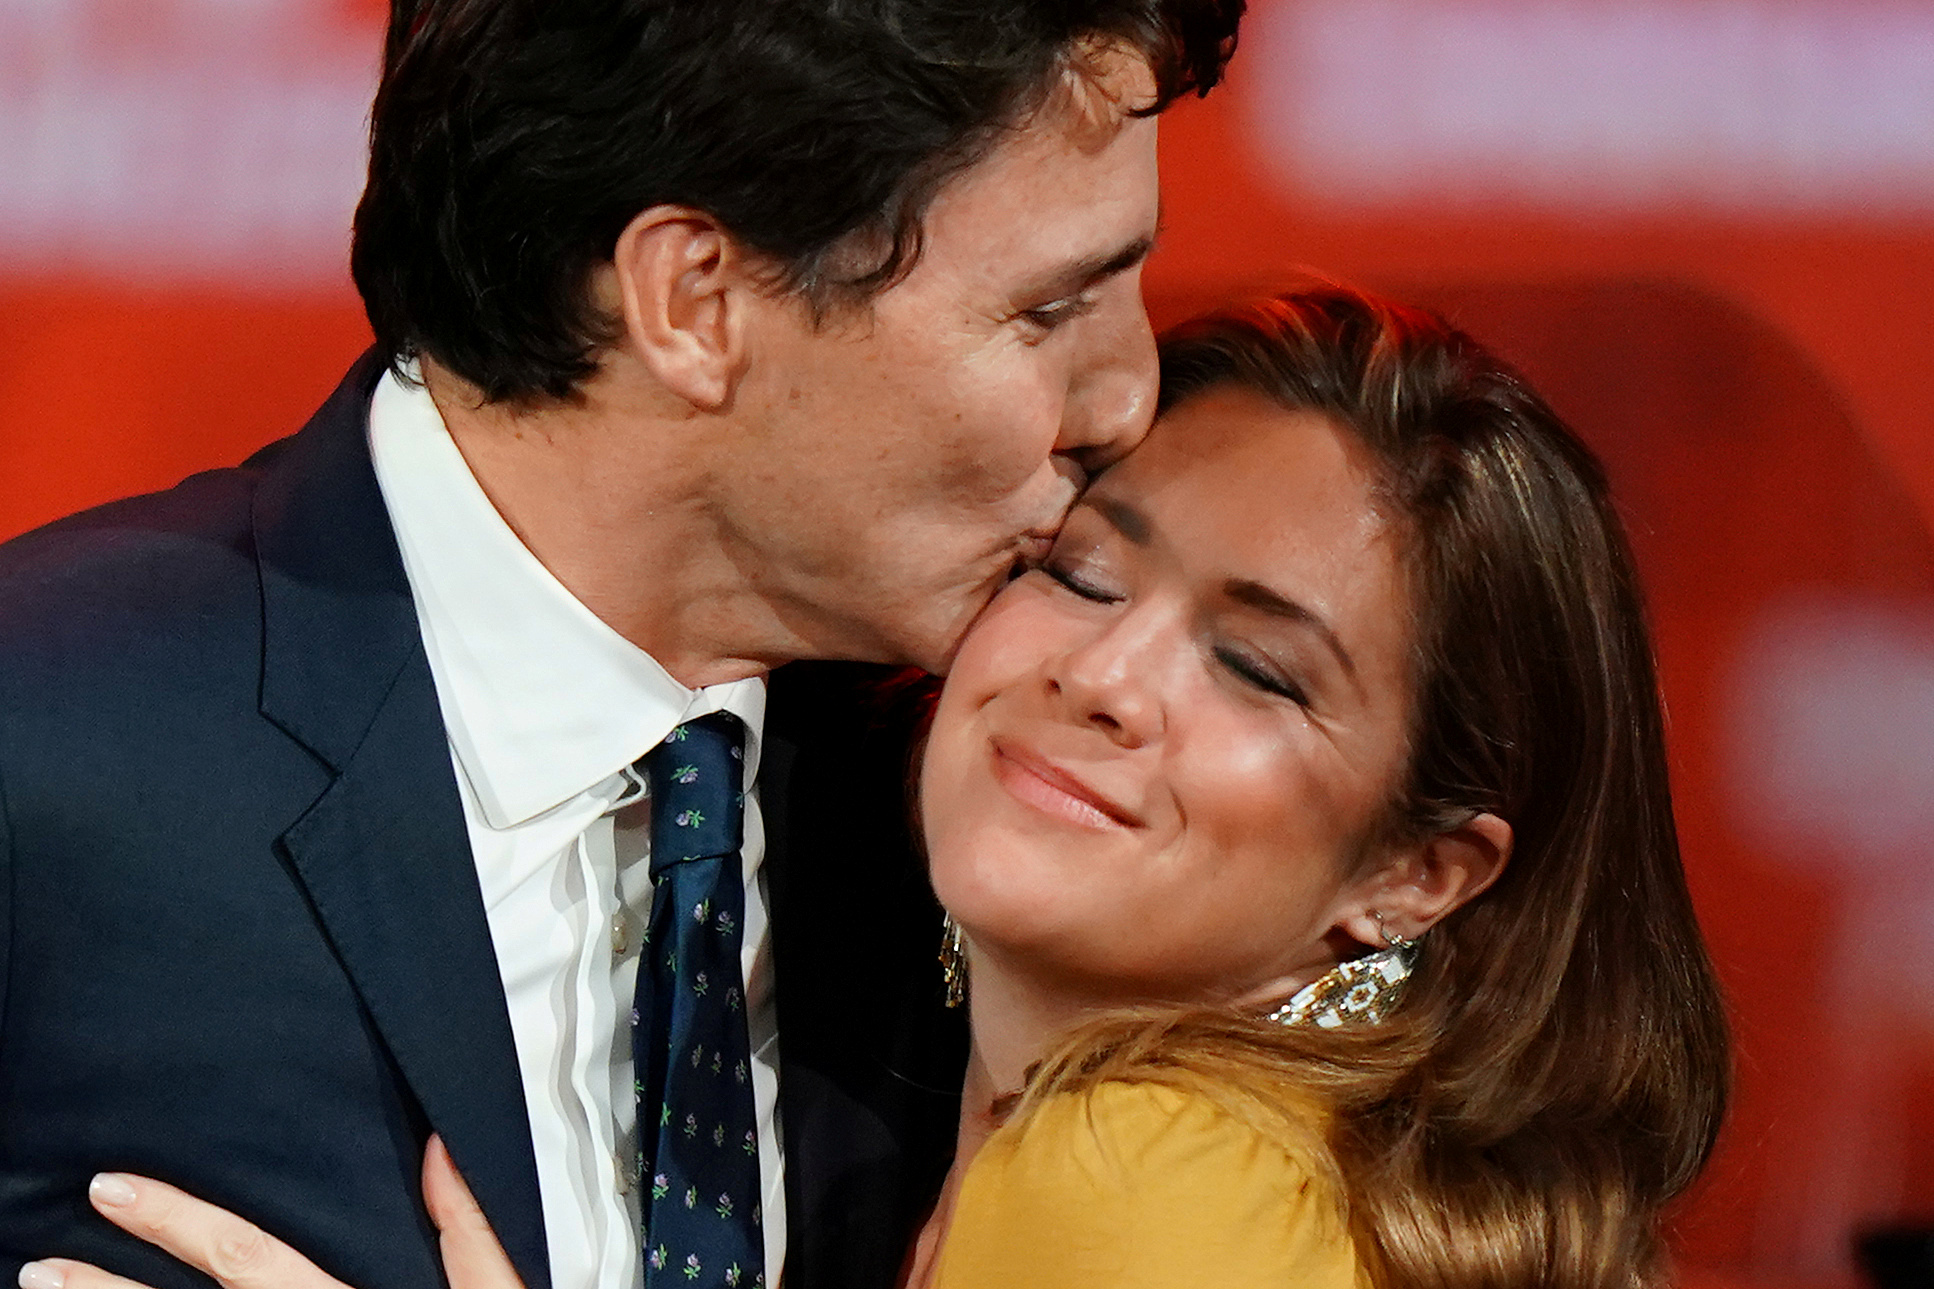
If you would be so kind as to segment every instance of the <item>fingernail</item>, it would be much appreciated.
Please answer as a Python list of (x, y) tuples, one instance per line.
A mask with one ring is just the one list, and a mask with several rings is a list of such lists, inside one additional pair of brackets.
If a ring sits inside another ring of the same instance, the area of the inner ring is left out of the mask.
[(21, 1289), (63, 1289), (65, 1277), (57, 1268), (41, 1262), (30, 1262), (22, 1266), (18, 1274), (18, 1284)]
[(98, 1204), (113, 1207), (122, 1207), (134, 1204), (138, 1196), (132, 1185), (121, 1176), (109, 1173), (95, 1175), (89, 1186), (90, 1197)]

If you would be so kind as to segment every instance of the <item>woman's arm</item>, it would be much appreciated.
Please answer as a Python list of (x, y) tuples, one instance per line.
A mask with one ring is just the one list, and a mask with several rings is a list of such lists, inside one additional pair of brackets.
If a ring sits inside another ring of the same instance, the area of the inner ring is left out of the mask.
[[(159, 1181), (120, 1174), (101, 1174), (89, 1186), (90, 1203), (109, 1221), (212, 1276), (226, 1289), (348, 1289), (289, 1246), (237, 1216)], [(432, 1137), (426, 1150), (422, 1176), (425, 1205), (440, 1234), (440, 1250), (451, 1289), (523, 1289), (519, 1278), (439, 1138)], [(146, 1289), (135, 1282), (68, 1258), (28, 1263), (19, 1274), (20, 1289)]]

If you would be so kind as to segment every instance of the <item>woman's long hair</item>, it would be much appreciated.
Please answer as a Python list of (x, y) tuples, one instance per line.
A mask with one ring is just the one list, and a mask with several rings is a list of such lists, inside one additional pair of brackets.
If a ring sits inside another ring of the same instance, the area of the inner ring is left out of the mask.
[(1288, 1028), (1221, 1011), (1123, 1013), (1085, 1027), (1038, 1069), (1017, 1111), (1023, 1116), (1044, 1096), (1114, 1078), (1166, 1082), (1207, 1093), (1261, 1126), (1297, 1133), (1288, 1090), (1313, 1094), (1326, 1112), (1319, 1156), (1340, 1181), (1357, 1247), (1383, 1287), (1628, 1289), (1656, 1281), (1661, 1269), (1659, 1210), (1693, 1180), (1713, 1148), (1729, 1080), (1727, 1025), (1684, 880), (1670, 804), (1661, 704), (1633, 561), (1598, 463), (1533, 390), (1482, 347), (1429, 313), (1328, 287), (1283, 296), (1188, 323), (1163, 339), (1163, 407), (1231, 385), (1328, 417), (1362, 442), (1380, 466), (1382, 496), (1402, 530), (1414, 609), (1414, 724), (1407, 778), (1383, 825), (1390, 841), (1427, 838), (1489, 811), (1513, 825), (1513, 856), (1495, 886), (1428, 932), (1404, 1002), (1383, 1025), (1352, 1030)]

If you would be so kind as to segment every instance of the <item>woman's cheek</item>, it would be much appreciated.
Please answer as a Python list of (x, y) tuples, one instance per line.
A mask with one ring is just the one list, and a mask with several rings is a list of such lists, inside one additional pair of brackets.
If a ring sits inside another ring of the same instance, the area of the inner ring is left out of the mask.
[(1219, 848), (1252, 841), (1259, 837), (1285, 838), (1301, 830), (1296, 805), (1303, 798), (1301, 774), (1291, 739), (1275, 722), (1254, 713), (1228, 710), (1230, 704), (1210, 686), (1202, 686), (1199, 692), (1170, 710), (1181, 712), (1188, 727), (1181, 741), (1172, 741), (1169, 774), (1181, 813), (1205, 841)]
[(1017, 581), (1001, 591), (968, 635), (949, 680), (963, 682), (984, 699), (1032, 676), (1061, 648), (1071, 626), (1067, 614), (1058, 612), (1046, 593), (1025, 581)]

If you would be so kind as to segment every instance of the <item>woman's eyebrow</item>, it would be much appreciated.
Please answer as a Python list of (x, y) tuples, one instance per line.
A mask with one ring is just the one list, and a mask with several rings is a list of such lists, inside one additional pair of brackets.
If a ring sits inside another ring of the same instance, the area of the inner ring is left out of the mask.
[(1245, 579), (1233, 579), (1224, 584), (1224, 592), (1229, 598), (1241, 604), (1307, 626), (1330, 649), (1353, 682), (1358, 679), (1354, 660), (1328, 623), (1315, 611), (1260, 583)]
[(1090, 494), (1082, 499), (1083, 503), (1097, 513), (1126, 540), (1139, 547), (1148, 547), (1152, 538), (1152, 525), (1145, 514), (1130, 504), (1115, 498)]

